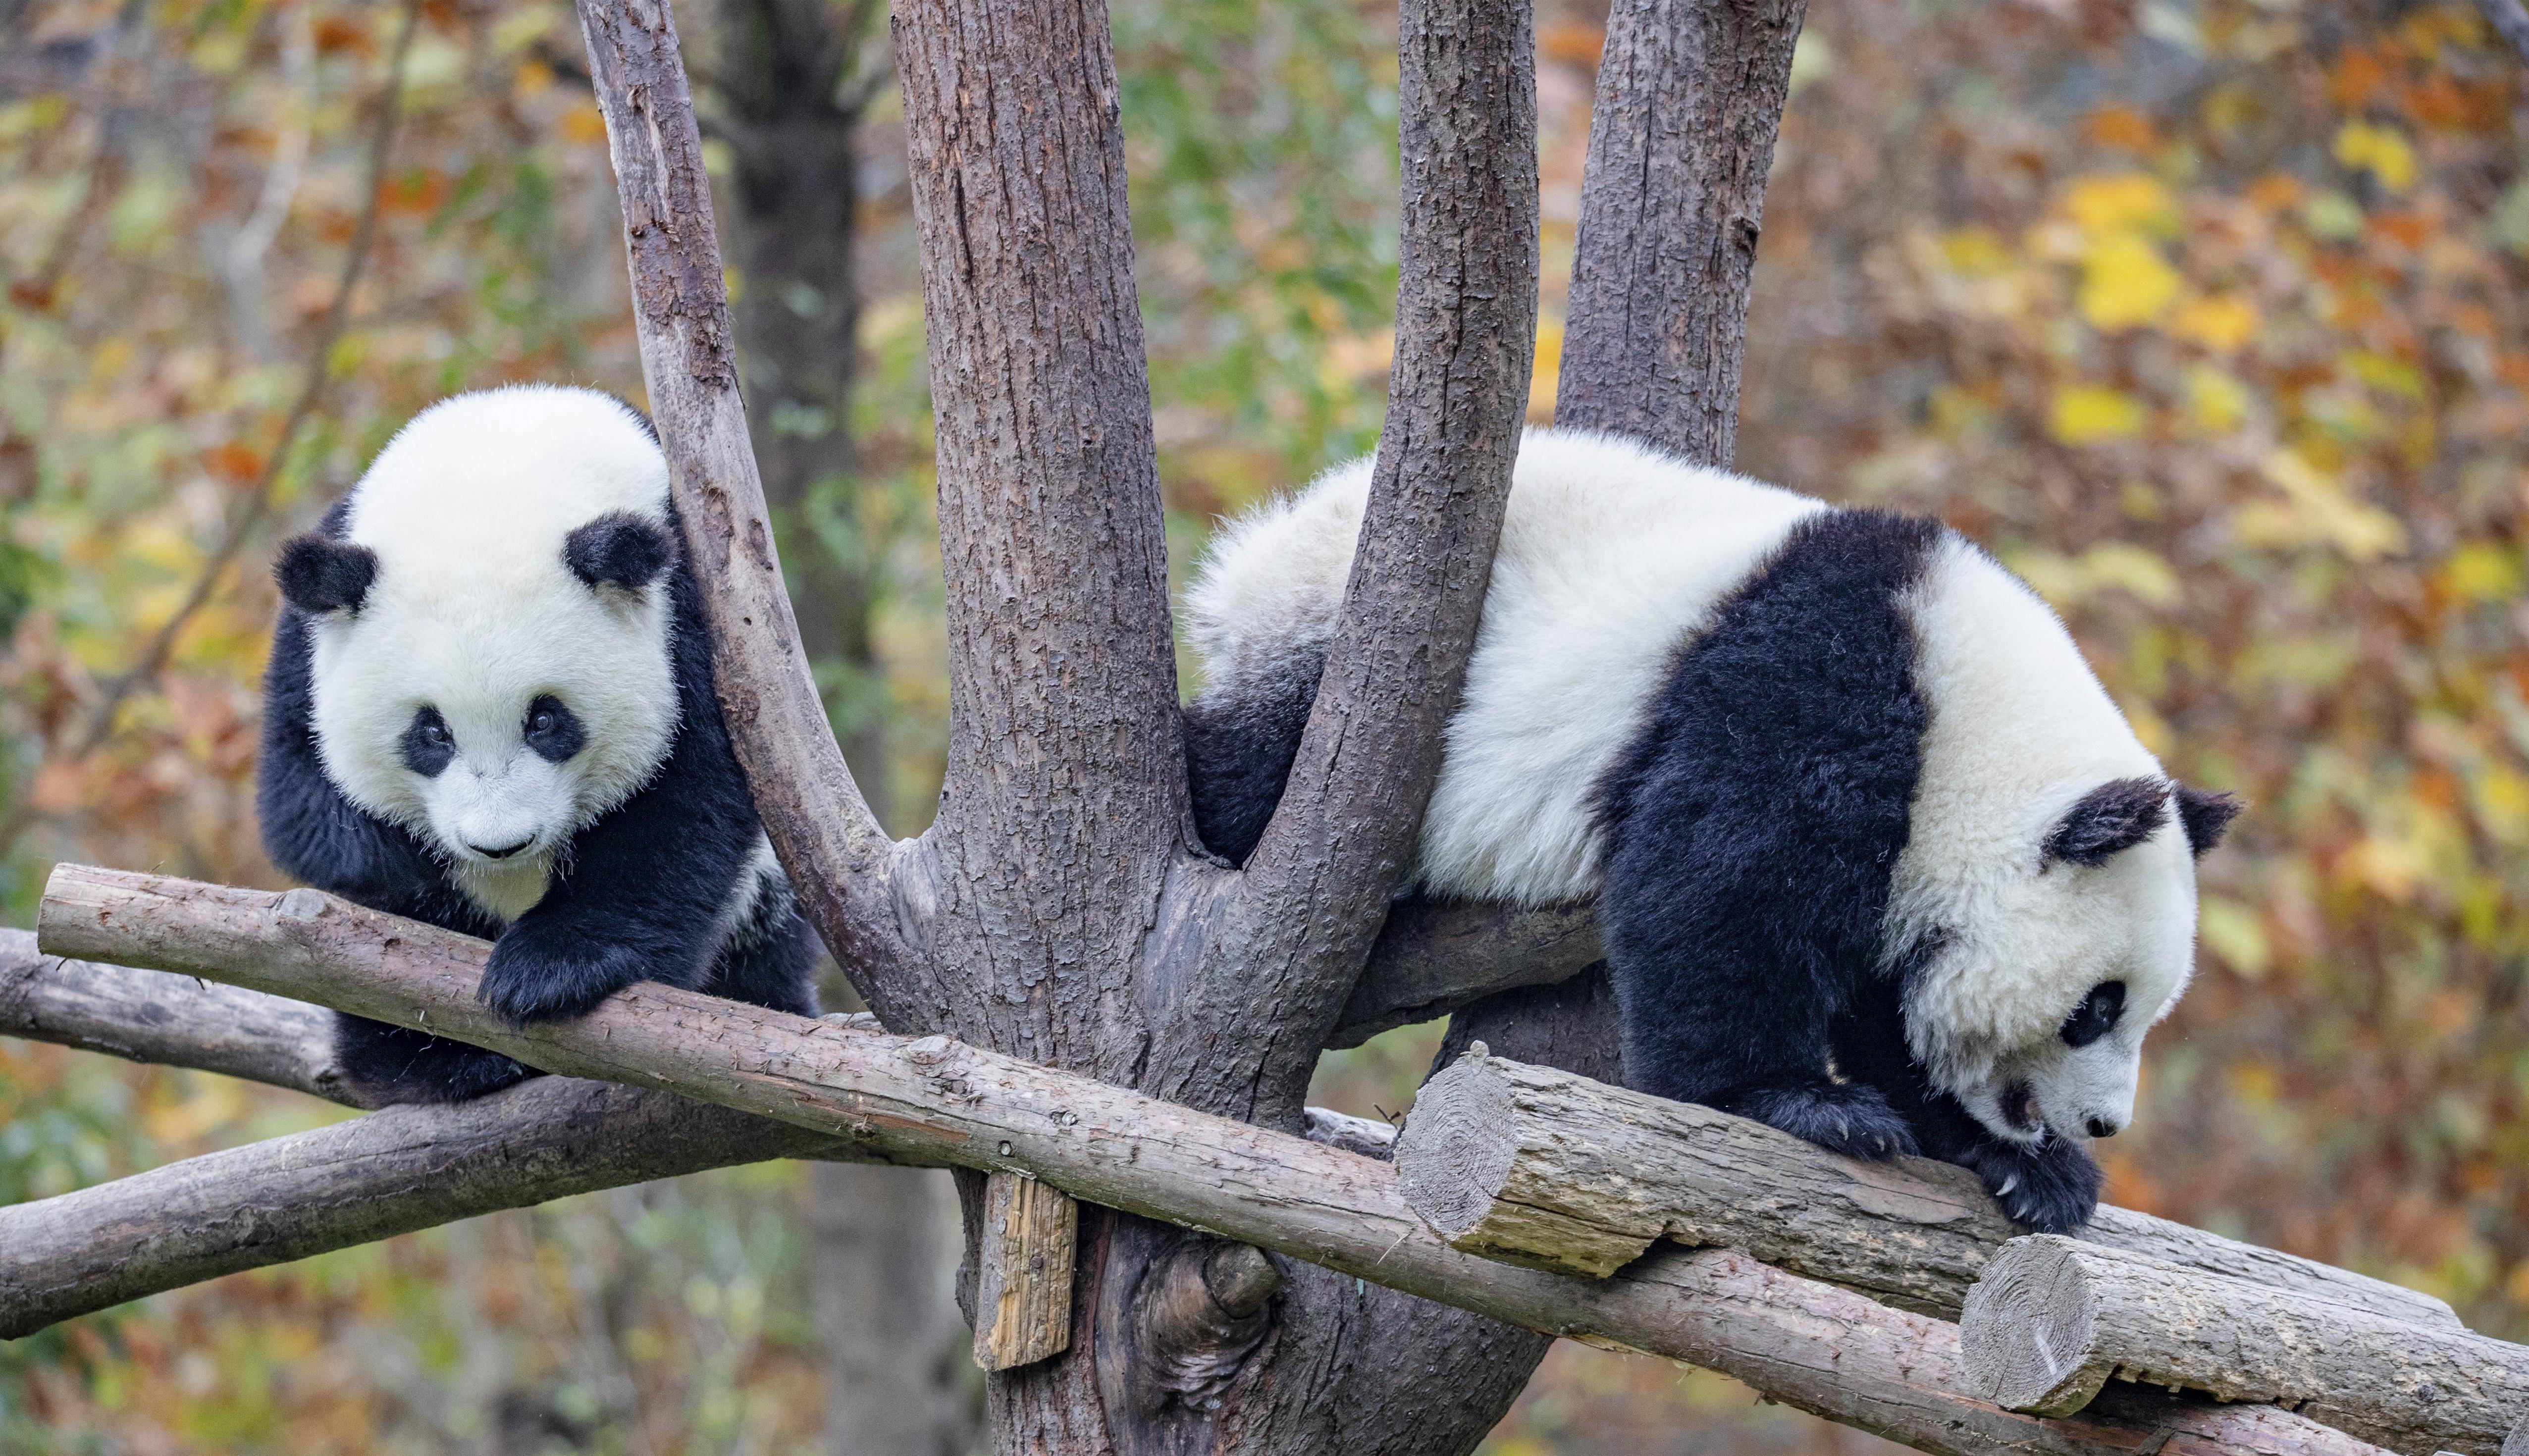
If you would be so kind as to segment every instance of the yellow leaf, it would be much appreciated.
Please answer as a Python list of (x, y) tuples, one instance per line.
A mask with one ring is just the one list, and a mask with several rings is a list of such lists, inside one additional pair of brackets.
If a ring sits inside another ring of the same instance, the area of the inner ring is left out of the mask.
[(2355, 562), (2368, 561), (2403, 551), (2407, 543), (2404, 525), (2396, 516), (2353, 499), (2341, 484), (2296, 450), (2276, 450), (2261, 462), (2262, 474), (2285, 493), (2286, 501), (2247, 502), (2233, 514), (2233, 531), (2243, 543), (2260, 548), (2328, 544)]
[(2176, 299), (2183, 281), (2149, 241), (2132, 232), (2108, 236), (2093, 243), (2084, 253), (2077, 304), (2084, 318), (2104, 332), (2156, 323)]
[(1537, 326), (1527, 413), (1533, 419), (1550, 422), (1557, 394), (1560, 358), (1565, 329), (1560, 321), (1542, 318)]
[(2261, 979), (2272, 966), (2272, 944), (2257, 910), (2229, 896), (2208, 893), (2199, 901), (2200, 938), (2205, 946), (2239, 975), (2248, 980)]
[(2107, 542), (2090, 548), (2079, 557), (2080, 567), (2093, 589), (2121, 589), (2151, 606), (2166, 606), (2178, 600), (2180, 585), (2174, 569), (2164, 559), (2142, 547), (2124, 542)]
[(2079, 178), (2065, 191), (2064, 210), (2084, 232), (2095, 237), (2133, 231), (2167, 232), (2173, 230), (2177, 221), (2175, 203), (2167, 188), (2149, 174), (2131, 172)]
[(1939, 244), (1944, 261), (1951, 271), (1964, 277), (1989, 277), (2009, 271), (2014, 261), (2011, 250), (1992, 230), (1980, 227), (1965, 227), (1944, 234)]
[(2050, 431), (2063, 444), (2078, 446), (2139, 435), (2148, 418), (2145, 404), (2126, 394), (2107, 386), (2074, 385), (2057, 391), (2052, 404)]
[(2516, 552), (2496, 542), (2480, 541), (2465, 544), (2452, 553), (2442, 569), (2443, 583), (2451, 595), (2463, 601), (2479, 603), (2509, 600), (2518, 596), (2524, 587), (2521, 562)]
[(2529, 842), (2529, 779), (2499, 763), (2487, 765), (2475, 783), (2477, 816), (2491, 836), (2501, 842), (2515, 846)]
[(2333, 143), (2333, 154), (2338, 162), (2348, 169), (2369, 171), (2391, 192), (2402, 192), (2413, 185), (2417, 167), (2412, 150), (2403, 134), (2392, 127), (2351, 120), (2341, 126)]
[(607, 137), (602, 114), (593, 102), (581, 102), (565, 111), (559, 122), (562, 135), (566, 141), (581, 145), (603, 145)]
[(2187, 419), (2195, 429), (2206, 435), (2222, 435), (2236, 429), (2246, 418), (2250, 402), (2248, 391), (2238, 379), (2219, 369), (2198, 365), (2185, 373)]
[(2172, 334), (2225, 353), (2236, 351), (2255, 333), (2259, 320), (2254, 306), (2238, 295), (2194, 298), (2179, 308), (2170, 325)]

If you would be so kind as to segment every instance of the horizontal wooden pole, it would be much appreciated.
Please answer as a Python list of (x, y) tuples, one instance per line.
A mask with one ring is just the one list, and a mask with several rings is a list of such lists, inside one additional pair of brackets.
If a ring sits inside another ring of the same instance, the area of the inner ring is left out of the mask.
[(837, 1136), (876, 1156), (1032, 1174), (1077, 1198), (1210, 1232), (1533, 1329), (1715, 1368), (1774, 1399), (1947, 1456), (2132, 1456), (2133, 1451), (2364, 1456), (2376, 1449), (2318, 1424), (2269, 1407), (2213, 1407), (2141, 1393), (2060, 1422), (2018, 1414), (1964, 1394), (1957, 1326), (1768, 1267), (1729, 1249), (1658, 1251), (1606, 1280), (1587, 1281), (1504, 1265), (1450, 1249), (1406, 1204), (1390, 1164), (937, 1038), (912, 1039), (816, 1021), (648, 984), (628, 989), (582, 1019), (520, 1031), (499, 1023), (473, 1001), (483, 944), (300, 890), (273, 894), (68, 865), (55, 871), (38, 931), (48, 951), (198, 974), (472, 1041), (557, 1071), (654, 1085)]
[(1994, 1257), (1966, 1302), (1961, 1339), (1971, 1390), (2010, 1409), (2059, 1417), (2084, 1409), (2112, 1377), (2200, 1390), (2226, 1401), (2279, 1402), (2394, 1450), (2424, 1456), (2441, 1450), (2498, 1456), (2512, 1426), (2529, 1408), (2529, 1348), (2457, 1329), (2422, 1328), (2303, 1290), (2291, 1291), (2203, 1272), (2132, 1252), (2042, 1235), (2015, 1239)]
[[(1855, 1161), (1754, 1121), (1617, 1088), (1556, 1069), (1486, 1055), (1479, 1047), (1433, 1077), (1419, 1093), (1396, 1155), (1405, 1197), (1453, 1247), (1511, 1262), (1596, 1277), (1620, 1267), (1659, 1240), (1738, 1248), (1796, 1272), (1860, 1290), (1899, 1306), (1955, 1319), (1989, 1259), (2021, 1231), (2002, 1214), (1968, 1170), (1925, 1159)], [(2399, 1321), (2458, 1330), (2457, 1317), (2439, 1299), (2363, 1275), (2133, 1212), (2102, 1206), (2080, 1239), (2366, 1310)]]

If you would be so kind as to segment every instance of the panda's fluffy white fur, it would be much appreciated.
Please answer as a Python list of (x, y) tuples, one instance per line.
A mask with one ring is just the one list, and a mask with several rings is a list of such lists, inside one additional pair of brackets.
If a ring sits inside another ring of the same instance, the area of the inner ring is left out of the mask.
[[(574, 388), (517, 387), (450, 398), (407, 422), (318, 530), (289, 542), (276, 568), (286, 600), (268, 678), (260, 794), (265, 840), (277, 863), (325, 889), (498, 941), (482, 989), (486, 1001), (519, 1021), (576, 1013), (634, 979), (656, 979), (798, 1010), (814, 1007), (806, 980), (814, 945), (760, 831), (719, 719), (694, 585), (678, 555), (665, 461), (645, 419), (612, 397)], [(473, 1096), (524, 1074), (509, 1059), (347, 1017), (339, 1042), (348, 1068), (379, 1101)]]
[[(2130, 1118), (2142, 1036), (2183, 991), (2193, 956), (2193, 864), (2231, 813), (2227, 801), (2170, 783), (2044, 602), (1973, 544), (1929, 522), (1850, 511), (1600, 434), (1541, 429), (1525, 437), (1474, 655), (1423, 833), (1420, 882), (1431, 893), (1535, 904), (1599, 895), (1625, 1019), (1628, 1077), (1649, 1090), (1723, 1104), (1851, 1153), (1882, 1154), (1912, 1146), (1978, 1166), (2017, 1216), (2053, 1227), (2086, 1216), (2097, 1181), (2077, 1135), (2114, 1133)], [(1364, 458), (1223, 527), (1187, 596), (1187, 630), (1208, 681), (1188, 720), (1198, 821), (1213, 849), (1241, 859), (1268, 818), (1338, 619), (1374, 462)], [(1753, 949), (1776, 963), (1765, 986), (1717, 961)], [(1728, 1049), (1754, 1040), (1793, 1043), (1779, 1065)], [(1774, 1003), (1753, 1012), (1731, 1002), (1751, 993)], [(1871, 904), (1804, 905), (1808, 894)]]

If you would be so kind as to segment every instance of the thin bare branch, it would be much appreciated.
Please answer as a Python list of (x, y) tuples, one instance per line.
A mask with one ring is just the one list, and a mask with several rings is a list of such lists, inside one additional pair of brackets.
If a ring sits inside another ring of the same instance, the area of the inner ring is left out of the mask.
[(349, 905), (312, 890), (250, 891), (68, 865), (54, 873), (38, 932), (49, 949), (193, 971), (258, 989), (322, 997), (348, 1010), (470, 1041), (559, 1070), (639, 1081), (847, 1140), (865, 1155), (1033, 1174), (1086, 1201), (1198, 1228), (1529, 1328), (1661, 1355), (1728, 1373), (1771, 1397), (1950, 1456), (2127, 1456), (2135, 1449), (2371, 1456), (2372, 1447), (2271, 1407), (2202, 1408), (2136, 1394), (2060, 1422), (2013, 1414), (1965, 1396), (1956, 1326), (1767, 1267), (1733, 1250), (1657, 1251), (1603, 1282), (1504, 1266), (1451, 1249), (1407, 1207), (1392, 1165), (937, 1038), (911, 1039), (798, 1017), (649, 984), (632, 987), (580, 1020), (517, 1031), (499, 1022), (472, 998), (484, 957), (483, 943)]
[(71, 1194), (0, 1209), (0, 1339), (20, 1336), (68, 1318), (184, 1285), (482, 1214), (576, 1194), (770, 1158), (852, 1158), (848, 1141), (655, 1091), (550, 1076), (455, 1106), (396, 1106), (332, 1126), (189, 1159)]
[(1144, 1086), (1173, 1099), (1287, 1126), (1297, 1115), (1319, 1044), (1334, 1024), (1397, 890), (1414, 869), (1424, 812), (1440, 768), (1443, 728), (1457, 705), (1484, 600), (1511, 481), (1534, 354), (1538, 258), (1534, 27), (1530, 0), (1407, 0), (1400, 12), (1402, 223), (1397, 338), (1388, 407), (1344, 611), (1286, 789), (1246, 870), (1233, 913), (1208, 943), (1178, 1012), (1203, 1025), (1281, 1025), (1296, 1034), (1264, 1041), (1263, 1073), (1221, 1076), (1217, 1050), (1181, 1044)]
[(0, 928), (0, 1035), (57, 1044), (143, 1062), (206, 1070), (298, 1091), (348, 1105), (365, 1105), (333, 1054), (331, 1012), (306, 1003), (157, 970), (68, 960), (39, 953), (32, 933)]
[(2478, 8), (2488, 23), (2514, 50), (2524, 63), (2529, 63), (2529, 9), (2525, 9), (2520, 0), (2478, 0)]
[(690, 559), (702, 588), (722, 710), (766, 830), (816, 926), (873, 1008), (896, 1024), (911, 1016), (902, 982), (905, 953), (889, 883), (894, 850), (852, 780), (816, 691), (780, 568), (740, 398), (731, 325), (701, 145), (672, 16), (661, 0), (582, 0), (578, 7), (595, 94), (605, 118), (623, 209), (643, 369)]
[(422, 0), (406, 0), (389, 64), (387, 81), (368, 139), (364, 201), (326, 313), (311, 343), (300, 390), (245, 500), (232, 513), (220, 539), (175, 612), (151, 638), (134, 667), (107, 684), (72, 758), (85, 758), (111, 735), (118, 707), (135, 691), (161, 674), (183, 630), (207, 603), (230, 566), (270, 513), (276, 485), (302, 429), (322, 405), (332, 379), (332, 354), (348, 325), (353, 293), (372, 253), (394, 140), (401, 119), (407, 59), (418, 27)]

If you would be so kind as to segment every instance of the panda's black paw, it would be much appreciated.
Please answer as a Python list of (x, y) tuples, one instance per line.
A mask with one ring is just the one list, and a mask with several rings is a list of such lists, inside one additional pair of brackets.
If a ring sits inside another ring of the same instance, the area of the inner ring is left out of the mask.
[(369, 1105), (461, 1103), (510, 1086), (539, 1073), (502, 1053), (338, 1012), (334, 1038), (336, 1059), (353, 1090)]
[(2033, 1148), (1989, 1140), (1962, 1155), (1957, 1160), (1975, 1171), (2007, 1216), (2037, 1233), (2067, 1233), (2087, 1223), (2097, 1205), (2104, 1175), (2085, 1148), (2072, 1140), (2051, 1132), (2044, 1143)]
[(643, 958), (619, 946), (520, 921), (498, 939), (477, 991), (478, 1001), (515, 1027), (583, 1015), (617, 991), (643, 978)]
[(1877, 1088), (1857, 1083), (1839, 1083), (1819, 1080), (1738, 1090), (1710, 1103), (1718, 1109), (1760, 1121), (1847, 1157), (1876, 1161), (1916, 1152), (1916, 1145), (1910, 1127)]

